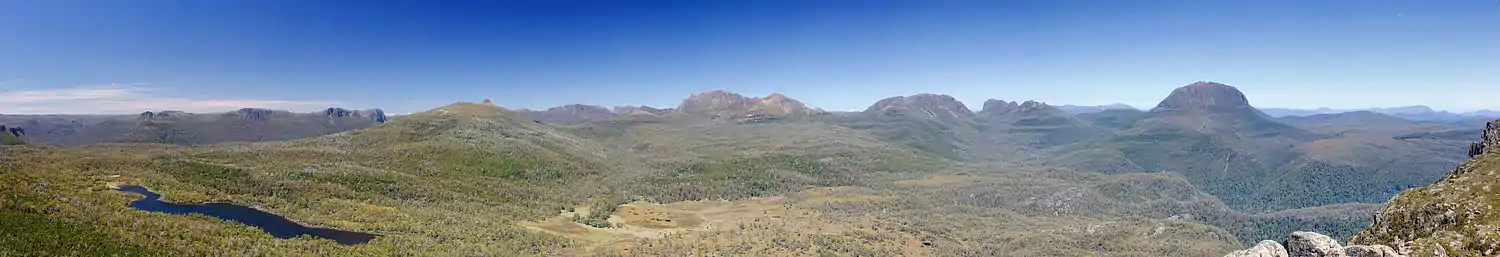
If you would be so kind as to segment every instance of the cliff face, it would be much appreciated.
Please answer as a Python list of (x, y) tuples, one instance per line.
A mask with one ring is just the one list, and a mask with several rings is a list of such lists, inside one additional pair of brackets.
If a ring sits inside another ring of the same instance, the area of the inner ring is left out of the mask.
[(1487, 124), (1486, 128), (1482, 134), (1480, 141), (1471, 143), (1468, 153), (1469, 157), (1473, 158), (1486, 152), (1486, 148), (1496, 147), (1500, 147), (1500, 122), (1491, 122)]
[(1471, 159), (1462, 163), (1453, 171), (1432, 185), (1404, 191), (1393, 198), (1375, 217), (1371, 225), (1350, 239), (1351, 243), (1388, 244), (1418, 256), (1495, 256), (1500, 253), (1500, 119), (1488, 123), (1481, 140), (1472, 144), (1470, 150)]

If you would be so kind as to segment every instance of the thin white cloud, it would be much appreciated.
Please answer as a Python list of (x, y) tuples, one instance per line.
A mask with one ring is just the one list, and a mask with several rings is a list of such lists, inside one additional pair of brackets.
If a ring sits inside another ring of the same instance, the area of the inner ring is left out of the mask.
[(193, 112), (220, 112), (243, 108), (261, 108), (291, 110), (305, 110), (329, 107), (340, 103), (335, 101), (266, 100), (262, 99), (194, 99), (159, 97), (152, 94), (161, 90), (149, 87), (144, 83), (134, 83), (36, 90), (14, 91), (0, 92), (0, 113), (11, 114), (131, 114), (145, 111), (178, 110)]

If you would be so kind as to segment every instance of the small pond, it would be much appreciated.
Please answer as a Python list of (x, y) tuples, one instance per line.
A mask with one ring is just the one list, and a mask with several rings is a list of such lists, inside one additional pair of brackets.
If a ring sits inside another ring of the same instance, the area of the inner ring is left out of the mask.
[(303, 226), (280, 216), (248, 207), (224, 203), (192, 204), (176, 204), (159, 201), (160, 195), (150, 191), (141, 186), (129, 185), (121, 187), (117, 190), (141, 194), (146, 198), (131, 202), (130, 206), (139, 210), (172, 214), (186, 215), (192, 213), (197, 213), (226, 220), (233, 221), (258, 228), (275, 237), (285, 239), (305, 235), (332, 240), (344, 245), (361, 244), (367, 242), (378, 235), (373, 234)]

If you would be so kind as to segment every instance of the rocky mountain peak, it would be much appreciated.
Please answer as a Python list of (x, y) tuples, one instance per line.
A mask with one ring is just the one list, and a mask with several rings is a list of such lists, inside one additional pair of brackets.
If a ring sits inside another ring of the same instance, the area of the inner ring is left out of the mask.
[(1066, 114), (1059, 109), (1042, 102), (1032, 100), (1028, 100), (1023, 102), (1010, 102), (1002, 100), (990, 99), (985, 102), (985, 107), (979, 112), (989, 116), (998, 116), (1020, 114), (1051, 114), (1053, 113), (1061, 115)]
[(666, 109), (656, 108), (648, 106), (616, 106), (612, 111), (617, 115), (637, 115), (656, 116), (663, 115), (674, 109)]
[(962, 119), (971, 117), (975, 114), (961, 102), (948, 95), (930, 94), (925, 93), (909, 96), (899, 96), (882, 99), (866, 109), (863, 113), (867, 115), (890, 115), (894, 114), (905, 115), (917, 115), (947, 119)]
[(519, 112), (536, 121), (545, 123), (566, 124), (580, 124), (595, 120), (605, 119), (617, 116), (617, 112), (602, 106), (595, 105), (573, 104), (569, 104), (561, 106), (553, 107), (543, 111), (538, 111), (524, 110)]
[(1008, 113), (1012, 112), (1020, 107), (1019, 103), (1015, 102), (1011, 102), (1002, 100), (993, 99), (989, 99), (985, 101), (980, 113), (992, 113), (997, 114), (1004, 113)]
[(759, 99), (752, 99), (753, 104), (750, 107), (750, 111), (756, 114), (776, 116), (799, 114), (811, 114), (819, 112), (813, 109), (808, 108), (805, 104), (799, 101), (780, 94), (775, 93)]
[(723, 116), (741, 116), (745, 115), (762, 116), (779, 116), (801, 114), (812, 114), (816, 112), (801, 102), (781, 94), (773, 94), (760, 98), (750, 98), (734, 93), (721, 90), (716, 90), (693, 95), (685, 100), (678, 109), (686, 113), (699, 114), (707, 114)]
[(552, 112), (566, 112), (581, 113), (604, 114), (604, 115), (613, 114), (613, 111), (604, 107), (596, 105), (572, 104), (562, 105), (564, 106), (552, 107), (545, 111)]
[(1219, 83), (1199, 81), (1176, 89), (1156, 107), (1156, 110), (1182, 110), (1205, 109), (1228, 109), (1251, 108), (1246, 96), (1235, 87)]
[(681, 110), (690, 112), (713, 111), (718, 111), (730, 109), (737, 107), (744, 106), (749, 99), (741, 95), (723, 90), (716, 90), (692, 95), (683, 101), (679, 108)]
[(271, 116), (275, 114), (275, 110), (259, 108), (243, 108), (228, 114), (238, 116), (247, 120), (258, 121), (263, 121), (268, 120)]
[(333, 118), (366, 118), (371, 119), (377, 122), (385, 122), (387, 118), (382, 109), (358, 110), (351, 110), (340, 108), (328, 108), (323, 111), (323, 115)]
[(1018, 111), (1023, 112), (1041, 112), (1055, 110), (1056, 108), (1049, 105), (1045, 103), (1029, 100), (1020, 104)]
[(156, 112), (147, 111), (140, 114), (138, 118), (141, 120), (148, 120), (168, 119), (178, 117), (182, 117), (190, 114), (182, 111), (172, 110)]

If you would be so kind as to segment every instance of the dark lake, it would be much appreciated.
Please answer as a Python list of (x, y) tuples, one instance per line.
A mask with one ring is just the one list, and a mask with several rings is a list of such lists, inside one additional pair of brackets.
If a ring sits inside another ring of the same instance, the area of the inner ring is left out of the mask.
[(194, 204), (176, 204), (159, 201), (160, 195), (150, 191), (141, 186), (130, 185), (121, 187), (117, 190), (141, 194), (146, 198), (131, 202), (130, 206), (139, 210), (164, 213), (184, 215), (192, 213), (198, 213), (213, 217), (237, 222), (247, 225), (257, 227), (274, 237), (283, 239), (292, 238), (302, 235), (308, 235), (332, 240), (344, 245), (362, 244), (374, 238), (375, 234), (346, 231), (332, 229), (307, 227), (296, 223), (277, 215), (247, 207), (224, 203)]

